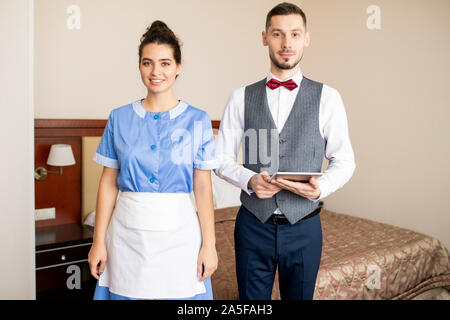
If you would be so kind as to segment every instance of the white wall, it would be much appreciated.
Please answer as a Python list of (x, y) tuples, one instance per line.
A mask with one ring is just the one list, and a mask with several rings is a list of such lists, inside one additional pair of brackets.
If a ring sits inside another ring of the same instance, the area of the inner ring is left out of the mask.
[(33, 78), (32, 67), (33, 3), (29, 0), (1, 0), (0, 5), (0, 106), (1, 113), (0, 122), (1, 151), (0, 165), (2, 169), (0, 185), (0, 255), (2, 263), (0, 265), (0, 299), (35, 299), (34, 218), (33, 214), (34, 206), (34, 191), (33, 168), (34, 149), (33, 132)]

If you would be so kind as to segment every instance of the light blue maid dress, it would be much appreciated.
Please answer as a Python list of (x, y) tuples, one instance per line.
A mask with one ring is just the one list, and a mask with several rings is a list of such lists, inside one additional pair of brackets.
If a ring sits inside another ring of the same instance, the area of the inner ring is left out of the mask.
[[(119, 170), (117, 181), (120, 199), (121, 194), (132, 196), (138, 194), (152, 196), (152, 201), (161, 194), (167, 196), (163, 199), (176, 199), (190, 194), (193, 190), (193, 169), (210, 170), (218, 167), (210, 118), (207, 113), (182, 101), (174, 108), (166, 112), (152, 113), (143, 108), (141, 99), (130, 104), (114, 109), (110, 114), (101, 140), (93, 160), (101, 165)], [(199, 292), (198, 289), (189, 288), (191, 282), (176, 281), (187, 288), (179, 288), (171, 279), (177, 276), (179, 270), (188, 273), (183, 266), (192, 271), (194, 260), (190, 256), (198, 255), (198, 246), (201, 240), (197, 217), (193, 218), (192, 229), (176, 227), (186, 233), (183, 237), (189, 239), (194, 233), (195, 243), (183, 251), (192, 251), (185, 260), (175, 251), (168, 259), (165, 255), (175, 247), (183, 245), (185, 241), (176, 238), (177, 231), (161, 231), (139, 230), (139, 226), (135, 229), (127, 225), (127, 206), (122, 206), (121, 212), (116, 213), (117, 219), (112, 218), (108, 229), (106, 242), (108, 254), (107, 266), (105, 270), (107, 274), (102, 281), (108, 285), (101, 285), (101, 281), (97, 282), (94, 299), (198, 299), (205, 300), (213, 298), (210, 278), (200, 282), (203, 292), (184, 297), (182, 292)], [(146, 248), (151, 241), (158, 241), (158, 248), (165, 248), (160, 258), (154, 247)], [(161, 258), (169, 264), (163, 267), (159, 265), (151, 266), (153, 262)], [(136, 261), (136, 265), (130, 265), (129, 270), (125, 269), (129, 260)], [(150, 274), (158, 270), (159, 276)]]

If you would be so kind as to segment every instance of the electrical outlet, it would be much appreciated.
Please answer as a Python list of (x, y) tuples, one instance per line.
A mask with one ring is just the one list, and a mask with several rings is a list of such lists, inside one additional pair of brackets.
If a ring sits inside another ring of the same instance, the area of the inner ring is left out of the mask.
[(36, 209), (35, 212), (35, 221), (44, 220), (55, 219), (55, 208), (45, 208), (43, 209)]

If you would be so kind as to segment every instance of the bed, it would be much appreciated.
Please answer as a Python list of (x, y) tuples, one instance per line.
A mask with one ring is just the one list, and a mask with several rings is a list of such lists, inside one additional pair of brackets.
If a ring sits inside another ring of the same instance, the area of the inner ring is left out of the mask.
[[(355, 299), (450, 299), (450, 258), (448, 250), (436, 239), (413, 231), (344, 214), (322, 209), (321, 216), (323, 239), (322, 257), (316, 284), (314, 299), (320, 300)], [(235, 266), (233, 232), (235, 219), (239, 206), (215, 209), (216, 241), (219, 259), (218, 268), (212, 278), (213, 291), (215, 299), (238, 299)], [(280, 299), (276, 276), (271, 299)]]

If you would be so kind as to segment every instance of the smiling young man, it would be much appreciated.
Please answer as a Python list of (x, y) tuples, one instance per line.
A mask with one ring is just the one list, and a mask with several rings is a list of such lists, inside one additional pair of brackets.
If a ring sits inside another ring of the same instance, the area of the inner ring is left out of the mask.
[[(270, 71), (267, 78), (234, 91), (228, 102), (222, 118), (217, 144), (217, 150), (221, 165), (215, 171), (218, 176), (241, 188), (241, 207), (236, 218), (235, 233), (236, 270), (240, 299), (247, 300), (253, 299), (270, 300), (276, 270), (278, 269), (281, 299), (313, 299), (315, 284), (320, 263), (322, 246), (322, 234), (319, 201), (340, 188), (351, 178), (355, 168), (354, 156), (348, 132), (346, 113), (339, 93), (331, 87), (304, 77), (300, 68), (304, 48), (309, 47), (310, 37), (304, 12), (294, 4), (280, 3), (267, 14), (265, 30), (262, 34), (263, 45), (268, 47), (270, 62)], [(320, 172), (324, 155), (330, 162), (321, 178), (311, 178), (308, 183), (294, 182), (278, 178), (270, 180), (270, 175), (278, 171), (287, 172)], [(244, 162), (241, 166), (236, 161), (242, 140)]]

